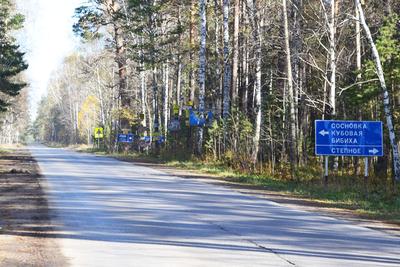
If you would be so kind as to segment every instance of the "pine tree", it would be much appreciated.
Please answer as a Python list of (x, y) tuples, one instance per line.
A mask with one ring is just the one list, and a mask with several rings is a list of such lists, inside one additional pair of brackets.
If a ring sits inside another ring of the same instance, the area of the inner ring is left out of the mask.
[[(15, 81), (15, 76), (25, 70), (28, 66), (25, 62), (23, 56), (25, 55), (20, 50), (19, 46), (15, 42), (14, 38), (10, 36), (10, 32), (21, 27), (23, 22), (23, 18), (20, 14), (12, 15), (10, 10), (11, 4), (9, 0), (1, 0), (0, 3), (0, 93), (10, 96), (17, 96), (22, 88), (26, 86), (26, 84)], [(0, 94), (0, 111), (5, 111), (8, 104)]]

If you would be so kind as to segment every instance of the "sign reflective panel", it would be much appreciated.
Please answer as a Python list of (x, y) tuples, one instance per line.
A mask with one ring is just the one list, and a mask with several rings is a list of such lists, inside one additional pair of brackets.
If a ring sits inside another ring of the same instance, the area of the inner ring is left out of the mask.
[(133, 141), (133, 134), (118, 134), (118, 142), (121, 143), (132, 143)]
[(346, 121), (324, 120), (315, 120), (315, 151), (316, 155), (352, 156), (383, 156), (383, 141), (382, 122), (378, 121)]
[(97, 127), (99, 128), (95, 128), (94, 135), (95, 138), (97, 139), (104, 138), (104, 134), (103, 133), (104, 131), (102, 127)]

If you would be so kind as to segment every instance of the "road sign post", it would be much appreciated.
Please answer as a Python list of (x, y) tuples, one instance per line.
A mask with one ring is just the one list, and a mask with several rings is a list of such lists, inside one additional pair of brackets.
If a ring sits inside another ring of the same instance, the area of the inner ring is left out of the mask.
[(325, 162), (324, 166), (325, 164), (324, 180), (324, 185), (325, 189), (327, 189), (328, 179), (328, 168), (329, 156), (327, 156), (323, 157), (325, 158)]
[(365, 165), (364, 174), (364, 183), (365, 197), (368, 197), (368, 183), (369, 169), (368, 162), (369, 164), (368, 157), (366, 157), (364, 158), (365, 162), (364, 167)]
[(364, 172), (365, 182), (368, 178), (368, 157), (379, 156), (383, 156), (383, 137), (382, 122), (378, 121), (347, 121), (325, 120), (315, 120), (315, 155), (325, 156), (324, 185), (326, 188), (328, 181), (328, 156), (358, 156), (365, 157), (365, 170)]

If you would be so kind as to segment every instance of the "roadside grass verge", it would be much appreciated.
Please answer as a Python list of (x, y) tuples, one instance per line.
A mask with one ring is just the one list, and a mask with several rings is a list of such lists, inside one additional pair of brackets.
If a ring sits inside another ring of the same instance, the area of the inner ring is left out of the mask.
[(9, 150), (3, 147), (0, 147), (0, 155), (4, 155), (10, 153)]
[(321, 177), (322, 170), (318, 164), (305, 168), (300, 168), (297, 174), (300, 178), (297, 180), (291, 180), (287, 178), (287, 166), (283, 166), (275, 171), (273, 176), (267, 170), (247, 171), (249, 170), (238, 171), (222, 162), (201, 160), (197, 159), (181, 160), (171, 159), (166, 156), (148, 154), (131, 152), (127, 153), (108, 153), (91, 147), (81, 146), (72, 148), (78, 151), (91, 153), (108, 156), (127, 161), (134, 161), (160, 164), (169, 167), (182, 169), (204, 174), (210, 174), (215, 178), (245, 185), (251, 185), (261, 189), (275, 192), (310, 201), (317, 206), (350, 210), (361, 217), (388, 221), (393, 223), (400, 224), (400, 185), (398, 184), (394, 190), (389, 183), (378, 177), (371, 177), (368, 186), (368, 191), (367, 195), (363, 177), (344, 174), (329, 177), (328, 187), (324, 187)]
[(19, 144), (10, 144), (12, 145), (5, 144), (1, 144), (0, 147), (0, 153), (3, 154), (7, 154), (12, 153), (12, 152), (15, 148), (19, 148), (22, 146)]

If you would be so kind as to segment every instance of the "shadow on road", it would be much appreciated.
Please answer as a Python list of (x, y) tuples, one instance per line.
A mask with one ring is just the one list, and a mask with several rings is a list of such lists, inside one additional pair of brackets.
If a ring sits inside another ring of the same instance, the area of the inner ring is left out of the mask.
[[(43, 237), (125, 243), (213, 249), (235, 251), (271, 252), (286, 257), (296, 257), (343, 260), (349, 264), (356, 263), (385, 264), (400, 265), (400, 240), (375, 231), (352, 225), (347, 222), (329, 218), (313, 213), (292, 210), (271, 202), (251, 196), (242, 195), (223, 187), (214, 187), (194, 180), (182, 179), (140, 166), (109, 159), (58, 150), (39, 148), (32, 148), (33, 154), (40, 163), (48, 184), (49, 200), (53, 209), (52, 217), (55, 227), (51, 228), (33, 224), (24, 226), (21, 230), (17, 229), (6, 231), (9, 235), (28, 236), (43, 233)], [(239, 239), (242, 243), (234, 243)]]

